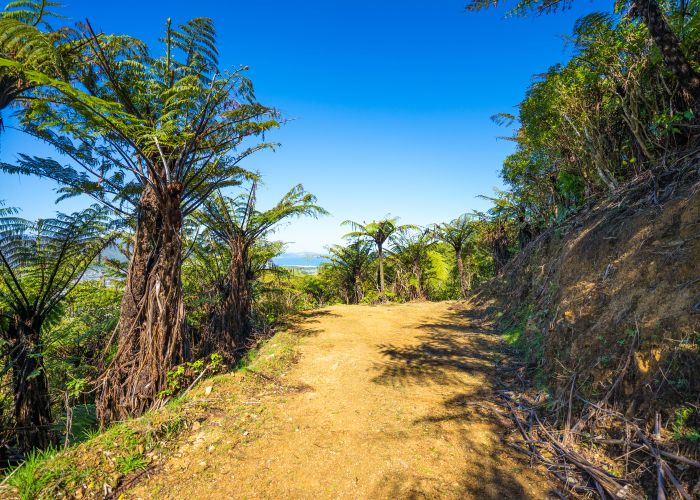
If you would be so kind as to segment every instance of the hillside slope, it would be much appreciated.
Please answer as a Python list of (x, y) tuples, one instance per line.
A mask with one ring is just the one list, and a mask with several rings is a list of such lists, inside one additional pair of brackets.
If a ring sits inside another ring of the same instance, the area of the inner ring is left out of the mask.
[(540, 364), (541, 375), (560, 398), (569, 393), (572, 373), (577, 373), (577, 389), (589, 396), (602, 396), (610, 387), (621, 363), (630, 352), (633, 358), (612, 399), (619, 400), (628, 414), (647, 415), (674, 405), (699, 404), (700, 380), (697, 375), (700, 364), (700, 192), (697, 183), (680, 187), (675, 183), (665, 196), (639, 196), (639, 190), (632, 190), (571, 219), (566, 226), (547, 231), (516, 257), (480, 297), (481, 302), (497, 305), (509, 321), (519, 323), (514, 332), (533, 363)]
[[(683, 171), (670, 171), (657, 177), (644, 176), (606, 200), (570, 218), (565, 225), (546, 231), (514, 257), (499, 276), (481, 290), (473, 304), (495, 311), (502, 329), (527, 362), (524, 380), (530, 380), (530, 393), (538, 393), (537, 411), (563, 440), (591, 450), (590, 458), (608, 464), (602, 467), (654, 494), (658, 484), (656, 468), (665, 466), (654, 455), (654, 445), (664, 446), (666, 454), (683, 455), (677, 474), (687, 493), (700, 496), (700, 332), (700, 187), (697, 167)], [(644, 444), (641, 433), (653, 435), (654, 444)]]

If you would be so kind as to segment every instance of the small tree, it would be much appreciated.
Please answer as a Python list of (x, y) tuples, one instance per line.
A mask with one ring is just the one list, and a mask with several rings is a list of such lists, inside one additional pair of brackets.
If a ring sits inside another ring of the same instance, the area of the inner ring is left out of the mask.
[(434, 235), (429, 230), (423, 230), (413, 234), (405, 233), (399, 235), (395, 240), (392, 255), (394, 260), (398, 262), (400, 266), (408, 271), (413, 277), (414, 283), (413, 290), (409, 290), (409, 298), (414, 299), (422, 299), (426, 297), (424, 284), (429, 250), (435, 243)]
[(11, 216), (6, 209), (0, 219), (0, 312), (4, 319), (5, 328), (2, 334), (9, 347), (8, 362), (11, 368), (14, 397), (14, 415), (17, 427), (18, 443), (21, 449), (42, 448), (49, 445), (49, 427), (52, 421), (47, 379), (43, 362), (42, 331), (50, 320), (56, 316), (59, 306), (68, 293), (79, 283), (91, 263), (110, 241), (102, 236), (105, 226), (105, 214), (100, 210), (93, 208), (83, 212), (34, 222)]
[[(316, 198), (305, 191), (301, 185), (297, 185), (291, 190), (271, 209), (264, 211), (256, 210), (256, 198), (257, 182), (253, 181), (252, 185), (247, 195), (242, 195), (234, 198), (226, 197), (219, 193), (211, 197), (205, 202), (202, 210), (196, 214), (195, 220), (208, 228), (217, 243), (225, 248), (229, 257), (228, 272), (220, 282), (221, 302), (215, 309), (210, 325), (214, 343), (230, 356), (234, 356), (236, 352), (250, 336), (252, 326), (251, 317), (253, 298), (252, 285), (256, 277), (256, 269), (261, 269), (261, 263), (253, 251), (258, 244), (283, 221), (291, 217), (309, 216), (316, 217), (328, 213), (316, 203)], [(273, 254), (269, 255), (262, 264), (268, 261)]]
[(398, 218), (388, 218), (363, 224), (349, 220), (342, 222), (342, 225), (347, 225), (353, 228), (352, 232), (346, 234), (344, 237), (370, 239), (376, 245), (379, 264), (379, 282), (380, 294), (383, 300), (385, 296), (384, 267), (384, 250), (387, 243), (394, 235), (409, 229), (416, 228), (414, 225), (397, 225)]
[(362, 299), (364, 294), (363, 287), (363, 282), (370, 270), (376, 256), (372, 249), (373, 244), (368, 241), (358, 239), (345, 246), (335, 245), (329, 248), (329, 260), (320, 267), (320, 275), (324, 281), (330, 282), (331, 286), (335, 287), (339, 296), (348, 304), (358, 304)]
[(436, 225), (435, 230), (435, 234), (438, 239), (448, 244), (454, 251), (460, 284), (462, 298), (466, 299), (471, 285), (469, 277), (471, 273), (465, 272), (464, 266), (463, 254), (466, 249), (468, 242), (474, 231), (473, 222), (469, 216), (465, 214), (448, 223), (444, 223)]

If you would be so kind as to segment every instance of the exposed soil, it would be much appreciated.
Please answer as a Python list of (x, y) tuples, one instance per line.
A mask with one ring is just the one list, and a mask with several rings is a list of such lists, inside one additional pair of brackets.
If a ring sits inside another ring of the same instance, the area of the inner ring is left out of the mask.
[[(640, 182), (570, 219), (564, 226), (546, 231), (510, 262), (501, 275), (482, 291), (482, 300), (505, 314), (504, 318), (526, 321), (524, 334), (532, 348), (531, 361), (538, 366), (555, 399), (566, 402), (571, 389), (572, 376), (576, 374), (576, 392), (591, 400), (598, 400), (612, 385), (621, 363), (633, 348), (634, 358), (611, 399), (625, 415), (651, 419), (660, 410), (665, 427), (674, 417), (674, 409), (680, 405), (697, 406), (700, 401), (700, 378), (696, 376), (700, 360), (700, 187), (696, 166), (689, 186), (681, 187), (673, 183), (665, 187), (666, 195), (651, 196), (644, 182)], [(700, 415), (695, 412), (696, 425), (700, 428)]]
[[(268, 390), (247, 401), (237, 402), (251, 409), (234, 417), (212, 408), (212, 416), (185, 437), (178, 452), (172, 454), (162, 466), (130, 492), (130, 496), (144, 498), (446, 498), (545, 498), (552, 487), (545, 475), (503, 442), (512, 431), (509, 421), (494, 410), (489, 400), (497, 384), (495, 364), (501, 358), (499, 337), (472, 317), (462, 304), (446, 302), (380, 306), (335, 306), (311, 313), (295, 328), (301, 339), (299, 360), (280, 381), (271, 381)], [(227, 398), (215, 386), (210, 396)]]

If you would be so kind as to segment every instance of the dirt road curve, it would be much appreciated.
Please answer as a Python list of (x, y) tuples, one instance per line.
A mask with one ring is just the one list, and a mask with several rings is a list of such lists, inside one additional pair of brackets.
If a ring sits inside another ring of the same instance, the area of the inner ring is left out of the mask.
[(134, 492), (135, 496), (166, 498), (381, 498), (468, 498), (491, 499), (546, 498), (550, 487), (545, 478), (502, 442), (502, 435), (511, 432), (507, 421), (491, 410), (487, 398), (494, 384), (497, 337), (489, 331), (479, 329), (464, 306), (454, 303), (414, 303), (384, 306), (336, 306), (311, 313), (297, 329), (303, 336), (299, 361), (284, 378), (284, 383), (303, 389), (264, 399), (265, 410), (248, 417), (258, 422), (251, 435), (228, 453), (216, 453), (216, 443), (226, 439), (226, 432), (238, 432), (225, 423), (199, 439), (203, 446), (187, 448)]

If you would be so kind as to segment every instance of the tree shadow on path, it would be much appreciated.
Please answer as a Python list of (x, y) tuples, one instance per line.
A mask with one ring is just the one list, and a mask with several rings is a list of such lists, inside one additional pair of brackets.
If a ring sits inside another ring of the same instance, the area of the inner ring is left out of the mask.
[(399, 387), (440, 386), (445, 399), (428, 413), (414, 420), (412, 432), (425, 432), (458, 445), (465, 455), (463, 469), (457, 482), (447, 485), (438, 478), (408, 472), (394, 471), (387, 473), (382, 485), (376, 492), (377, 498), (436, 498), (520, 499), (539, 498), (534, 491), (543, 491), (540, 483), (547, 480), (532, 470), (526, 457), (506, 445), (503, 439), (513, 431), (512, 423), (497, 405), (491, 402), (498, 378), (495, 366), (503, 357), (500, 340), (479, 312), (453, 307), (448, 314), (417, 326), (422, 332), (414, 345), (383, 344), (378, 347), (385, 361), (374, 365), (378, 373), (372, 380), (377, 384)]
[(292, 317), (284, 323), (284, 326), (291, 329), (296, 336), (303, 337), (314, 337), (321, 333), (322, 330), (314, 326), (320, 323), (324, 318), (335, 317), (339, 317), (339, 315), (327, 309), (316, 309), (318, 310), (304, 311)]
[(421, 324), (414, 327), (424, 331), (417, 339), (418, 343), (411, 345), (379, 344), (378, 349), (386, 360), (373, 366), (379, 373), (371, 380), (376, 383), (387, 385), (444, 385), (461, 384), (466, 377), (482, 376), (487, 378), (493, 375), (493, 366), (500, 356), (497, 347), (498, 342), (492, 331), (480, 326), (473, 326), (461, 316), (459, 310), (455, 310), (437, 321)]

